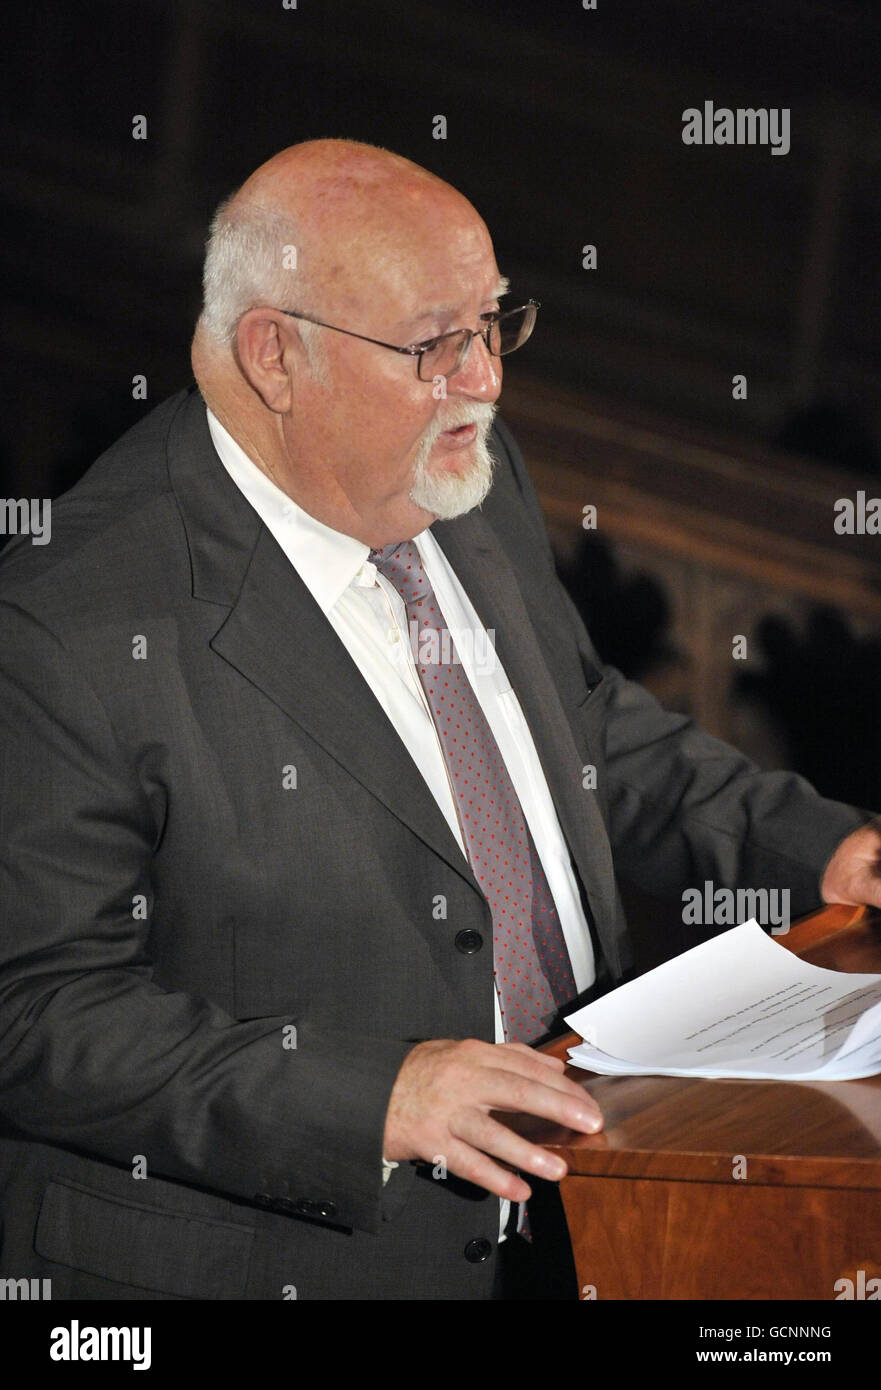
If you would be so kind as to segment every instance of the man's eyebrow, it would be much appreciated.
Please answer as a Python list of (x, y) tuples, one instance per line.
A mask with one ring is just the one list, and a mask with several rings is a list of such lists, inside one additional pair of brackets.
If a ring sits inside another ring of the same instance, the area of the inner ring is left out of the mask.
[[(414, 328), (424, 321), (446, 318), (451, 319), (462, 312), (462, 306), (437, 305), (429, 308), (414, 318), (402, 322), (401, 326), (403, 330)], [(487, 296), (487, 300), (500, 297), (508, 293), (510, 283), (507, 277), (501, 276), (497, 282), (492, 292)]]

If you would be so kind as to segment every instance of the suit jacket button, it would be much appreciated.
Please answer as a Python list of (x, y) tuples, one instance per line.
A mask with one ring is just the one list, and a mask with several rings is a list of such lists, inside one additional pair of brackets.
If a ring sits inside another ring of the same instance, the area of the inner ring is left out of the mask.
[(483, 942), (483, 938), (481, 934), (475, 930), (471, 929), (459, 931), (454, 940), (455, 947), (462, 953), (468, 955), (476, 953), (482, 948)]
[(490, 1256), (492, 1252), (492, 1245), (488, 1239), (482, 1237), (470, 1240), (464, 1250), (465, 1259), (472, 1263), (481, 1263), (486, 1261)]
[(274, 1200), (270, 1193), (263, 1192), (259, 1192), (253, 1196), (254, 1203), (262, 1207), (268, 1208), (274, 1206)]
[(300, 1215), (316, 1218), (329, 1219), (336, 1215), (337, 1209), (334, 1203), (325, 1199), (320, 1200), (304, 1198), (291, 1205)]
[(295, 1214), (298, 1210), (297, 1203), (286, 1197), (280, 1197), (274, 1201), (273, 1206), (276, 1211), (283, 1214)]

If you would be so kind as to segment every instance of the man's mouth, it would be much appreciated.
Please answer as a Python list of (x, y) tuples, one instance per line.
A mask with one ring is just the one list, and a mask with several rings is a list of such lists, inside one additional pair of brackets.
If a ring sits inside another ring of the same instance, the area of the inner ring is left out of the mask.
[(473, 422), (445, 431), (439, 434), (437, 442), (446, 449), (456, 449), (464, 447), (473, 442), (477, 434), (477, 425)]

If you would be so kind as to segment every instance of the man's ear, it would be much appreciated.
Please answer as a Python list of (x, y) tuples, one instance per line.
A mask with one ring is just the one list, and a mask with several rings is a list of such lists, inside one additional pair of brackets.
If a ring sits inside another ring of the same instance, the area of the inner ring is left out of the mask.
[(238, 322), (236, 337), (236, 353), (243, 375), (268, 408), (279, 414), (285, 414), (290, 410), (292, 402), (292, 379), (307, 367), (305, 351), (299, 336), (291, 322), (274, 309), (255, 308), (246, 312)]

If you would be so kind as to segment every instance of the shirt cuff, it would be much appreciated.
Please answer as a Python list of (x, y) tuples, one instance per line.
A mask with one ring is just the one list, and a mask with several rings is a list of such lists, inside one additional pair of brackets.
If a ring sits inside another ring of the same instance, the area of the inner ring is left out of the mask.
[(383, 1177), (382, 1175), (383, 1186), (386, 1185), (393, 1169), (399, 1167), (399, 1161), (389, 1161), (383, 1156), (382, 1161)]

